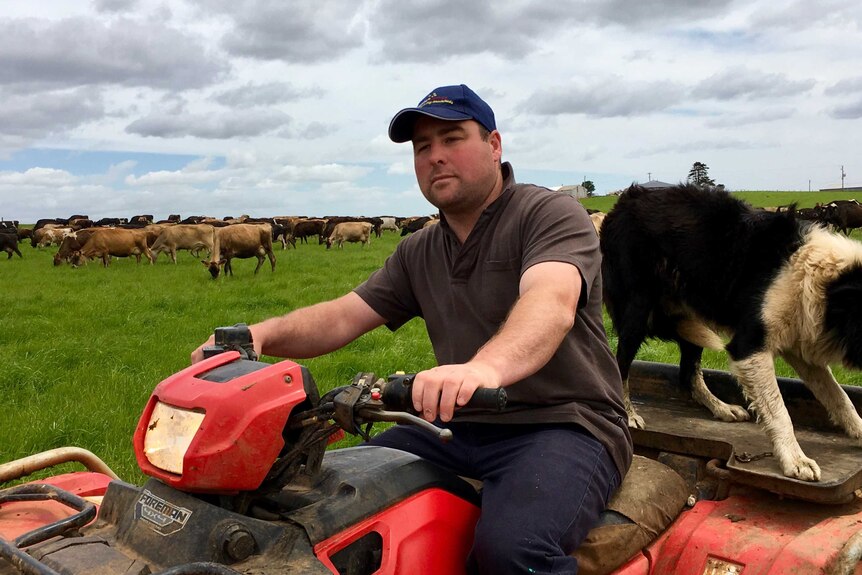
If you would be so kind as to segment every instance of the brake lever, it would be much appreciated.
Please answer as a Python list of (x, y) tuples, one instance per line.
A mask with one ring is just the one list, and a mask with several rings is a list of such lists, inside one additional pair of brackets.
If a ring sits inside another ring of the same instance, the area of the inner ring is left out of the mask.
[(451, 430), (444, 428), (439, 428), (427, 421), (410, 413), (398, 411), (389, 411), (370, 406), (366, 408), (361, 408), (357, 411), (357, 415), (365, 421), (392, 422), (399, 424), (404, 424), (415, 425), (435, 435), (443, 442), (448, 442), (453, 438), (453, 434)]

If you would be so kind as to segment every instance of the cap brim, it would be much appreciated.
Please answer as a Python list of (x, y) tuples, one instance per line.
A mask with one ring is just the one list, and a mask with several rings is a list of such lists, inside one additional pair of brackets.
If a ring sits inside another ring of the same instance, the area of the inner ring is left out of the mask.
[(406, 142), (411, 140), (413, 135), (413, 129), (416, 121), (420, 115), (426, 116), (449, 121), (460, 121), (474, 119), (470, 115), (447, 108), (442, 108), (432, 111), (427, 109), (417, 108), (407, 108), (400, 111), (393, 117), (389, 127), (389, 136), (392, 141), (398, 143)]

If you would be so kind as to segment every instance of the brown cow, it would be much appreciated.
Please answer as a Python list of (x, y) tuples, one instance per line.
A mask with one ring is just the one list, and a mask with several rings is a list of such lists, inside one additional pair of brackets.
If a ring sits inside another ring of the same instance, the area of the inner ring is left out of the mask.
[(370, 236), (373, 225), (369, 222), (343, 222), (336, 225), (331, 235), (327, 238), (326, 243), (328, 250), (334, 242), (338, 248), (343, 248), (343, 242), (360, 242), (364, 248), (365, 244), (370, 244)]
[(178, 224), (164, 229), (151, 247), (154, 260), (163, 252), (168, 253), (173, 263), (177, 264), (176, 255), (177, 250), (188, 250), (197, 258), (201, 250), (206, 250), (209, 257), (213, 252), (214, 232), (215, 228), (207, 224)]
[(58, 266), (64, 263), (70, 263), (74, 253), (80, 251), (89, 239), (91, 235), (101, 228), (85, 228), (69, 234), (64, 238), (60, 245), (58, 252), (54, 255), (53, 260), (54, 265)]
[(323, 219), (306, 219), (298, 221), (294, 225), (291, 234), (294, 245), (297, 238), (299, 238), (301, 243), (307, 243), (307, 238), (310, 236), (315, 236), (322, 237), (327, 221)]
[(263, 264), (266, 257), (270, 260), (272, 270), (274, 272), (276, 261), (272, 247), (272, 227), (267, 224), (234, 224), (229, 226), (218, 228), (216, 230), (212, 256), (209, 261), (202, 260), (202, 264), (209, 270), (213, 279), (218, 278), (222, 265), (226, 275), (233, 275), (231, 264), (231, 258), (248, 258), (255, 257), (259, 260), (254, 272), (256, 275)]
[(141, 255), (145, 255), (152, 263), (154, 258), (147, 244), (147, 232), (144, 230), (116, 228), (103, 228), (95, 231), (84, 246), (73, 254), (71, 261), (74, 267), (84, 264), (90, 259), (101, 258), (104, 266), (108, 268), (112, 257), (126, 257), (135, 256), (139, 265)]

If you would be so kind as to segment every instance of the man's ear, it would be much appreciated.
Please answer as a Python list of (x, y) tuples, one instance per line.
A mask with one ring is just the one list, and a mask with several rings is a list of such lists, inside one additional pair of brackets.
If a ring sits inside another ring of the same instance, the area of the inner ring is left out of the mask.
[(493, 130), (490, 134), (488, 140), (492, 147), (494, 157), (497, 162), (500, 162), (502, 155), (502, 142), (501, 135), (498, 130)]

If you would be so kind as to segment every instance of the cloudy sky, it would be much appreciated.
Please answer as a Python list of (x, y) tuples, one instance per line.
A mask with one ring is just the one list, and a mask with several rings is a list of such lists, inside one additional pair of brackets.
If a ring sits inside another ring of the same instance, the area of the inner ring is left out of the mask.
[(395, 111), (415, 104), (435, 86), (466, 83), (494, 107), (506, 161), (512, 161), (517, 179), (551, 187), (593, 180), (600, 195), (649, 178), (672, 182), (684, 181), (694, 161), (708, 164), (710, 176), (732, 190), (802, 190), (841, 186), (843, 165), (846, 186), (862, 185), (862, 4), (855, 0), (559, 0), (552, 2), (533, 0), (289, 0), (41, 0), (27, 3), (1, 0), (0, 27), (0, 218), (25, 221), (83, 213), (93, 217), (178, 214), (186, 215), (415, 215), (433, 212), (414, 184), (410, 146), (390, 143), (386, 128)]

